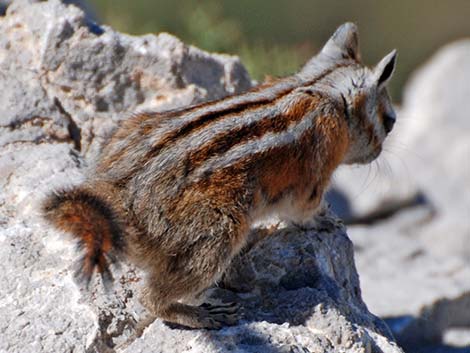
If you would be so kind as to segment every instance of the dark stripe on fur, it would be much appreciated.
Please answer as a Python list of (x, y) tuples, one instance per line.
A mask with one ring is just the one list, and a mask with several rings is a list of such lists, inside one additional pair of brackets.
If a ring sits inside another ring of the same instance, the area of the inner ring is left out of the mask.
[[(129, 168), (127, 173), (120, 176), (119, 180), (115, 180), (114, 183), (123, 186), (134, 176), (138, 169), (138, 166), (142, 166), (159, 154), (162, 149), (169, 145), (176, 144), (178, 140), (187, 136), (202, 128), (210, 128), (210, 124), (230, 115), (237, 114), (241, 114), (248, 109), (255, 109), (264, 105), (274, 104), (273, 102), (280, 99), (294, 90), (300, 87), (312, 85), (321, 80), (339, 68), (350, 65), (350, 64), (341, 63), (333, 66), (309, 81), (299, 82), (299, 78), (275, 81), (274, 83), (255, 87), (243, 95), (234, 97), (230, 96), (222, 99), (184, 108), (161, 113), (145, 113), (146, 119), (140, 121), (140, 125), (146, 125), (146, 120), (156, 119), (160, 123), (172, 119), (184, 118), (185, 114), (190, 114), (199, 110), (207, 109), (207, 111), (178, 128), (163, 134), (155, 144), (140, 158), (140, 162), (134, 162), (134, 168)], [(114, 163), (119, 160), (119, 156), (114, 157), (108, 156), (105, 158)], [(212, 153), (222, 153), (227, 150), (222, 144), (219, 150)], [(221, 105), (226, 102), (226, 105), (217, 109), (209, 110), (212, 106)], [(133, 143), (145, 143), (148, 139), (142, 137), (141, 141), (133, 141)], [(146, 131), (142, 135), (151, 136), (151, 132)], [(149, 124), (155, 126), (163, 126), (159, 124)], [(241, 130), (238, 134), (242, 134)], [(129, 136), (123, 138), (129, 138)]]
[[(276, 87), (271, 86), (267, 86), (261, 91), (256, 90), (256, 86), (252, 91), (247, 92), (245, 95), (253, 94), (253, 92), (262, 92), (266, 90), (268, 94), (264, 97), (261, 93), (257, 99), (248, 99), (237, 104), (232, 105), (228, 102), (229, 106), (216, 111), (211, 111), (192, 120), (180, 128), (162, 137), (158, 144), (154, 145), (148, 156), (149, 158), (159, 152), (168, 142), (173, 143), (177, 140), (186, 136), (192, 132), (200, 129), (217, 120), (222, 117), (240, 113), (247, 109), (251, 109), (268, 104), (273, 104), (273, 102), (292, 92), (295, 89), (299, 87), (298, 83), (292, 82), (278, 81), (274, 84), (281, 86), (278, 93), (272, 94), (268, 93)], [(229, 101), (233, 97), (226, 97), (226, 98), (216, 101), (189, 108), (189, 110), (171, 111), (171, 115), (175, 117), (180, 116), (195, 108), (199, 109), (207, 106), (219, 104), (224, 101)], [(343, 63), (332, 67), (313, 79), (300, 85), (301, 86), (311, 86), (331, 73), (340, 67), (345, 66)], [(282, 82), (288, 87), (282, 87)]]
[[(227, 130), (215, 136), (210, 142), (198, 149), (189, 152), (187, 159), (191, 169), (187, 170), (187, 174), (201, 165), (207, 160), (215, 156), (220, 156), (232, 148), (240, 144), (260, 138), (269, 133), (275, 134), (280, 133), (286, 130), (288, 126), (301, 120), (304, 116), (305, 111), (312, 107), (314, 99), (319, 100), (319, 97), (306, 96), (296, 99), (296, 107), (300, 107), (300, 111), (292, 109), (276, 116), (268, 117), (255, 121), (247, 125), (241, 125), (231, 130)], [(257, 112), (247, 112), (246, 114), (253, 113)]]

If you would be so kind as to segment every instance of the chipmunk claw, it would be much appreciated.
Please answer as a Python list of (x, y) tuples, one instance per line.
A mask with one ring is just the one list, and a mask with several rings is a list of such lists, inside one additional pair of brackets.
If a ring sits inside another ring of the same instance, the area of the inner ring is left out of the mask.
[(207, 303), (202, 304), (200, 307), (202, 309), (201, 314), (202, 317), (200, 318), (202, 326), (207, 329), (219, 329), (225, 326), (230, 326), (234, 325), (238, 322), (241, 317), (240, 305), (234, 301), (229, 303), (224, 303), (216, 305)]

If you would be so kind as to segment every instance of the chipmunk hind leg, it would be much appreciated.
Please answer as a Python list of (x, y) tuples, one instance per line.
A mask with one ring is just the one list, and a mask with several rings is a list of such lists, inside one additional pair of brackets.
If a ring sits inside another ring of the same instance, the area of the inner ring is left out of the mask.
[(167, 322), (180, 325), (191, 328), (198, 329), (219, 329), (225, 326), (230, 326), (235, 324), (239, 321), (239, 316), (238, 312), (239, 308), (238, 304), (234, 303), (228, 303), (224, 305), (214, 305), (204, 304), (200, 306), (194, 306), (181, 303), (175, 302), (168, 305), (158, 307), (158, 309), (153, 311), (152, 312), (153, 317), (146, 322), (146, 325), (150, 324), (155, 318), (159, 318)]
[(228, 217), (221, 220), (220, 213), (216, 212), (213, 217), (205, 218), (205, 224), (199, 224), (197, 228), (189, 224), (178, 226), (178, 239), (184, 239), (184, 243), (179, 243), (170, 249), (164, 249), (160, 253), (172, 254), (171, 256), (165, 255), (153, 269), (149, 269), (146, 287), (142, 300), (144, 305), (156, 316), (166, 321), (194, 328), (202, 328), (217, 329), (225, 325), (234, 325), (238, 319), (237, 311), (238, 307), (234, 302), (215, 306), (206, 304), (199, 306), (194, 306), (181, 303), (178, 301), (192, 299), (216, 282), (221, 276), (229, 264), (233, 255), (233, 239), (244, 235), (236, 234), (242, 230), (235, 222), (236, 217)]

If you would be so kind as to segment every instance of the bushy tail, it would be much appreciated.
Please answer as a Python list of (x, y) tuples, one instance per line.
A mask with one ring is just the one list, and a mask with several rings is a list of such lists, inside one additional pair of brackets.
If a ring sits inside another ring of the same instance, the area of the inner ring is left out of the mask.
[(87, 288), (95, 269), (101, 275), (104, 285), (108, 289), (113, 279), (109, 266), (124, 252), (125, 244), (122, 228), (116, 214), (105, 200), (85, 189), (79, 187), (73, 189), (56, 192), (48, 196), (42, 206), (43, 216), (57, 228), (74, 236), (78, 241), (79, 248), (83, 251), (83, 255), (79, 262), (74, 276), (81, 282), (85, 282)]

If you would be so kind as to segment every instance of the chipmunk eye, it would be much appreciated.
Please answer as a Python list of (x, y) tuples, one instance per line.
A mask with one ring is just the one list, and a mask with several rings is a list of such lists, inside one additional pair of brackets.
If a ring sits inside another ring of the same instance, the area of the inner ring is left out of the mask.
[(384, 114), (383, 117), (383, 123), (385, 131), (387, 134), (391, 132), (395, 123), (396, 119), (395, 115), (388, 114)]

